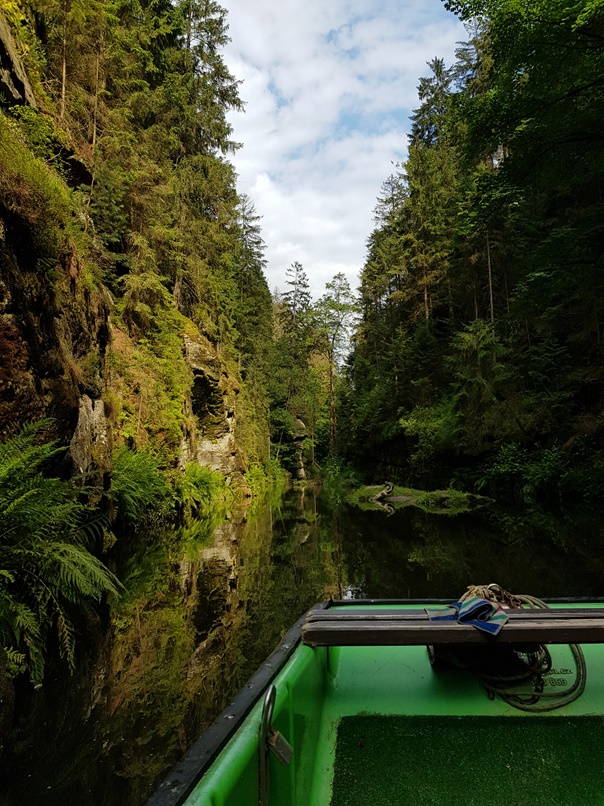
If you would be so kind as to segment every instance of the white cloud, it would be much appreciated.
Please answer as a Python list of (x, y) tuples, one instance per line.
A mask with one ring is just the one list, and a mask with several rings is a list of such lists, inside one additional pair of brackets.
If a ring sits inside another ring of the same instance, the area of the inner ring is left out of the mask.
[(245, 145), (232, 159), (239, 175), (239, 190), (251, 196), (262, 219), (263, 237), (267, 245), (267, 278), (271, 288), (283, 287), (286, 268), (295, 260), (302, 262), (316, 297), (335, 273), (344, 271), (354, 287), (364, 261), (366, 241), (372, 229), (372, 212), (383, 181), (393, 170), (392, 163), (404, 158), (409, 115), (416, 104), (416, 84), (427, 71), (426, 62), (437, 56), (452, 61), (456, 41), (466, 38), (461, 24), (445, 11), (438, 0), (221, 0), (229, 15), (231, 43), (223, 55), (232, 73), (243, 82), (240, 92), (247, 112), (230, 114), (234, 138)]

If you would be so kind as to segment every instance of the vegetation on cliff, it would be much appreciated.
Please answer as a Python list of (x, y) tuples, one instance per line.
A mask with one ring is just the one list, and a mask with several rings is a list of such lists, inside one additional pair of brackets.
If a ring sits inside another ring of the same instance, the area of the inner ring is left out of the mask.
[[(237, 442), (246, 448), (238, 463), (266, 461), (268, 443), (266, 420), (265, 346), (272, 335), (270, 295), (263, 274), (262, 242), (251, 202), (238, 196), (228, 154), (235, 149), (225, 112), (240, 107), (238, 83), (225, 66), (219, 53), (228, 36), (224, 10), (214, 2), (119, 3), (112, 0), (81, 1), (25, 0), (7, 8), (15, 45), (35, 93), (37, 106), (5, 102), (0, 113), (0, 183), (1, 244), (13, 277), (1, 276), (10, 297), (2, 323), (17, 330), (12, 342), (35, 363), (35, 338), (41, 335), (33, 322), (33, 337), (25, 333), (25, 313), (35, 307), (31, 298), (34, 285), (41, 305), (69, 306), (89, 318), (80, 329), (90, 342), (86, 347), (65, 343), (74, 336), (70, 327), (50, 335), (46, 349), (57, 348), (53, 376), (72, 375), (69, 396), (50, 393), (33, 414), (53, 414), (60, 438), (69, 439), (80, 394), (103, 399), (116, 441), (163, 451), (167, 467), (182, 456), (182, 442), (188, 440), (192, 459), (211, 395), (232, 399), (246, 382)], [(215, 367), (194, 390), (195, 379), (183, 347), (185, 337), (201, 341)], [(90, 309), (101, 302), (102, 338), (93, 332)], [(25, 263), (32, 276), (29, 287), (18, 280)], [(12, 408), (2, 423), (13, 423), (24, 415)], [(70, 300), (81, 288), (83, 299)], [(44, 374), (33, 366), (33, 376)]]

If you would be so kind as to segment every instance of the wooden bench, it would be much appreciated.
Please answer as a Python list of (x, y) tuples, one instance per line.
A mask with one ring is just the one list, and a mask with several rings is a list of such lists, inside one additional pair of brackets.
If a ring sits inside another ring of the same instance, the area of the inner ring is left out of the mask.
[(302, 627), (302, 642), (309, 646), (358, 646), (411, 645), (503, 643), (530, 644), (604, 643), (604, 608), (558, 608), (546, 610), (506, 609), (509, 619), (496, 638), (468, 624), (460, 624), (454, 621), (430, 621), (425, 609), (404, 610), (358, 609), (348, 608), (340, 610), (330, 609), (311, 611)]

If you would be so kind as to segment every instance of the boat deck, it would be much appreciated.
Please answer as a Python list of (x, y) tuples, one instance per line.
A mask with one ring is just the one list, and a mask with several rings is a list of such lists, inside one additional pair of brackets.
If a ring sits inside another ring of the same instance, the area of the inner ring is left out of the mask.
[[(573, 806), (580, 803), (604, 805), (604, 682), (599, 670), (604, 669), (604, 646), (586, 644), (587, 683), (583, 695), (562, 709), (535, 716), (516, 709), (497, 698), (491, 701), (471, 671), (451, 668), (436, 671), (431, 667), (426, 647), (329, 647), (329, 685), (324, 695), (321, 725), (309, 806), (404, 806), (480, 806)], [(562, 690), (573, 685), (574, 667), (568, 646), (551, 647), (554, 664), (545, 686)]]

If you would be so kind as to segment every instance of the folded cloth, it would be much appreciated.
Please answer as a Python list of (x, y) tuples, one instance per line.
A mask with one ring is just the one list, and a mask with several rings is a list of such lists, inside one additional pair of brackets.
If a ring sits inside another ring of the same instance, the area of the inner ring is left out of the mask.
[(431, 621), (456, 621), (463, 624), (469, 624), (492, 635), (497, 635), (508, 620), (508, 617), (500, 605), (477, 596), (470, 596), (466, 600), (456, 602), (444, 609), (433, 609), (427, 608), (426, 611)]

